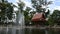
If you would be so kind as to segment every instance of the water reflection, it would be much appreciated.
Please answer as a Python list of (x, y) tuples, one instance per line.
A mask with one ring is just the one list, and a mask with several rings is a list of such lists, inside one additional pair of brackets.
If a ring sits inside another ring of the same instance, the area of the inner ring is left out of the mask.
[(10, 27), (2, 27), (4, 28), (0, 28), (0, 34), (24, 34), (24, 29), (22, 29), (14, 27), (8, 28)]
[(45, 31), (44, 30), (36, 29), (32, 29), (26, 28), (25, 30), (25, 34), (45, 34)]
[(60, 29), (56, 30), (58, 29), (42, 29), (30, 28), (20, 28), (14, 27), (8, 28), (10, 27), (6, 27), (4, 28), (0, 28), (0, 34), (60, 34)]

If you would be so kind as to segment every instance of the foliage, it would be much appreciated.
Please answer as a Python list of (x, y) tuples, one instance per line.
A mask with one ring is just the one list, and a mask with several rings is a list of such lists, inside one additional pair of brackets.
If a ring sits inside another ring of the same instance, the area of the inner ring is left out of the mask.
[(12, 20), (13, 11), (13, 7), (11, 2), (10, 4), (8, 1), (1, 0), (3, 1), (0, 3), (0, 11), (1, 9), (0, 14), (0, 19), (1, 17), (0, 21), (2, 18), (3, 21), (7, 19), (8, 18), (10, 20)]
[[(50, 10), (49, 9), (47, 9), (49, 4), (52, 4), (52, 1), (47, 2), (47, 0), (31, 0), (32, 3), (32, 6), (34, 9), (36, 9), (36, 12), (40, 13), (43, 12), (45, 16), (45, 18), (49, 18), (49, 15), (50, 15)], [(49, 21), (46, 24), (48, 24)], [(47, 10), (48, 10), (48, 11)], [(46, 12), (47, 11), (47, 12)]]
[(47, 19), (50, 15), (50, 11), (49, 8), (47, 12), (45, 12), (45, 16)]
[[(47, 0), (31, 0), (33, 8), (35, 8), (37, 12), (44, 12), (45, 13), (47, 6), (53, 2), (51, 1), (47, 2)], [(44, 6), (45, 6), (45, 8), (41, 8)]]
[(25, 11), (24, 11), (25, 23), (26, 25), (29, 24), (31, 19), (30, 18), (29, 13), (31, 9), (30, 7), (26, 7)]
[(21, 0), (18, 4), (18, 8), (21, 12), (25, 11), (23, 10), (25, 6), (25, 2), (24, 4)]
[(54, 10), (53, 14), (50, 16), (49, 20), (49, 24), (53, 24), (57, 23), (57, 25), (60, 21), (60, 11), (58, 10)]
[(32, 11), (28, 14), (30, 14), (30, 20), (31, 20), (33, 16), (36, 12), (37, 11)]

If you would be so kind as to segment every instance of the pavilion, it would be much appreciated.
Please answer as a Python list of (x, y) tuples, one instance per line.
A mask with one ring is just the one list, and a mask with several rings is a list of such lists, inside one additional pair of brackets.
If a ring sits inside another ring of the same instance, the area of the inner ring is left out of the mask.
[(35, 13), (33, 16), (31, 21), (35, 24), (33, 25), (44, 25), (46, 23), (46, 19), (44, 13)]

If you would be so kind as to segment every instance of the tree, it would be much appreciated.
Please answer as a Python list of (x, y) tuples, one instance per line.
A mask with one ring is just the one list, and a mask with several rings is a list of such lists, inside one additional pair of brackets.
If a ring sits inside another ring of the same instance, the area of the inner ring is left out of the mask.
[(8, 2), (6, 10), (7, 16), (9, 20), (12, 20), (13, 10), (13, 6), (10, 6), (13, 4), (9, 3)]
[(5, 19), (6, 21), (8, 17), (9, 20), (12, 20), (13, 11), (13, 7), (11, 2), (10, 4), (7, 0), (6, 1), (2, 0), (2, 2), (0, 4), (0, 11), (1, 9), (0, 14), (1, 21), (2, 19), (4, 23)]
[[(47, 6), (53, 2), (51, 1), (47, 2), (47, 0), (31, 0), (33, 8), (37, 9), (36, 10), (36, 12), (40, 12), (47, 13), (45, 12), (48, 7)], [(45, 7), (45, 8), (42, 7), (46, 6)]]
[(45, 16), (47, 19), (50, 15), (50, 11), (49, 8), (47, 12), (45, 12)]
[(58, 10), (54, 10), (52, 15), (51, 15), (49, 19), (49, 23), (54, 24), (52, 25), (56, 24), (60, 24), (59, 21), (60, 23), (60, 11)]
[[(46, 19), (49, 17), (49, 14), (50, 14), (50, 10), (46, 8), (48, 8), (48, 6), (49, 4), (52, 4), (52, 1), (47, 2), (47, 0), (31, 0), (32, 3), (32, 7), (36, 9), (36, 12), (41, 13), (41, 12), (43, 13)], [(46, 24), (48, 24), (48, 22)], [(48, 11), (47, 10), (48, 10)], [(46, 11), (47, 11), (47, 12)]]
[(18, 8), (21, 12), (25, 11), (23, 10), (25, 6), (25, 5), (26, 4), (21, 1), (20, 0), (18, 4)]
[(32, 11), (28, 14), (30, 14), (30, 20), (31, 20), (33, 16), (36, 12), (37, 11), (32, 10), (34, 11)]
[(30, 18), (29, 13), (31, 9), (30, 7), (26, 7), (25, 11), (24, 12), (25, 21), (25, 25), (29, 25), (31, 19)]

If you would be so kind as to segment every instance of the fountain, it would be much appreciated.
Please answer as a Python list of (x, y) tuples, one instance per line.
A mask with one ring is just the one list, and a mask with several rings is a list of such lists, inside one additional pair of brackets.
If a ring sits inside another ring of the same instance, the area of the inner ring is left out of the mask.
[(16, 25), (19, 25), (24, 26), (24, 17), (23, 12), (22, 14), (19, 10), (16, 17)]

